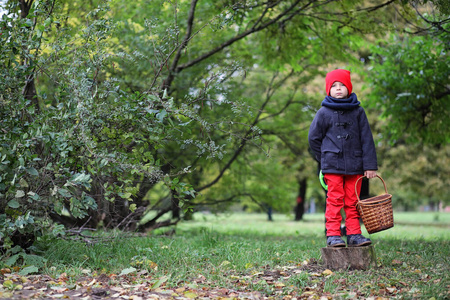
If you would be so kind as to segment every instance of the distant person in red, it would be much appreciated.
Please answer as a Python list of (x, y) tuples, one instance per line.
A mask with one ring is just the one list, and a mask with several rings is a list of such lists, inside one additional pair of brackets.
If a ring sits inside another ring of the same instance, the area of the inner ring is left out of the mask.
[[(355, 191), (355, 183), (360, 176), (364, 175), (368, 178), (376, 178), (377, 159), (373, 137), (366, 114), (352, 89), (350, 70), (337, 69), (328, 73), (325, 80), (327, 94), (310, 127), (308, 140), (315, 157), (320, 163), (325, 182), (328, 186), (325, 217), (326, 221), (327, 247), (345, 247), (345, 243), (341, 236), (340, 228), (342, 217), (340, 211), (344, 207), (347, 236), (347, 245), (351, 247), (371, 245), (371, 240), (361, 235), (361, 229), (359, 221), (360, 216), (356, 208), (357, 198)], [(359, 180), (357, 190), (359, 195), (361, 187), (361, 182)]]

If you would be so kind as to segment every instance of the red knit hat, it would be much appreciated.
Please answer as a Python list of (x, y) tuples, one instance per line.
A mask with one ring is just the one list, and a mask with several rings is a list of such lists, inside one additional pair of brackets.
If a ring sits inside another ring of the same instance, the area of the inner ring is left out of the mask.
[(338, 81), (342, 83), (347, 87), (349, 96), (352, 92), (352, 85), (350, 75), (350, 71), (342, 69), (336, 69), (336, 70), (329, 72), (326, 76), (326, 80), (325, 78), (326, 84), (326, 92), (329, 97), (330, 95), (330, 91), (331, 87), (334, 82)]

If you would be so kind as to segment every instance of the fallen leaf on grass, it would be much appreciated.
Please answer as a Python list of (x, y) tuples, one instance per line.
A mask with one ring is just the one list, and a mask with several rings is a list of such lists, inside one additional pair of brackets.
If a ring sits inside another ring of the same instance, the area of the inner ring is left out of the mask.
[(13, 295), (13, 293), (9, 292), (0, 292), (0, 298), (5, 299), (11, 299)]
[(96, 279), (94, 279), (88, 284), (87, 285), (88, 287), (94, 285), (96, 283)]
[(397, 289), (394, 287), (387, 287), (386, 289), (389, 293), (393, 294), (397, 292)]
[(422, 274), (421, 276), (421, 280), (426, 282), (430, 280), (432, 278), (427, 274)]
[(151, 288), (151, 289), (155, 289), (158, 288), (168, 280), (170, 278), (167, 276), (162, 276)]
[(124, 269), (123, 269), (119, 275), (120, 276), (127, 275), (136, 271), (137, 269), (133, 267), (128, 268)]
[(184, 293), (184, 296), (190, 299), (194, 299), (198, 297), (198, 294), (197, 294), (192, 291), (188, 291)]
[(4, 276), (4, 274), (8, 274), (12, 272), (11, 271), (9, 268), (3, 268), (0, 270), (0, 274), (1, 272)]
[(51, 290), (55, 290), (53, 291), (60, 293), (67, 291), (68, 291), (68, 289), (64, 287), (51, 287)]
[(67, 277), (67, 272), (66, 274), (65, 272), (61, 274), (58, 279), (59, 281), (63, 281), (65, 282), (69, 280), (68, 275)]
[(12, 280), (5, 280), (3, 283), (3, 287), (10, 289), (13, 288), (14, 285)]
[(251, 263), (246, 263), (245, 268), (248, 269), (253, 267), (253, 264)]
[(194, 281), (194, 282), (198, 283), (202, 283), (206, 281), (206, 277), (200, 274)]
[(224, 261), (219, 265), (223, 267), (223, 266), (227, 266), (231, 264), (232, 263), (226, 260)]
[(327, 269), (323, 271), (322, 274), (325, 275), (330, 275), (334, 274), (331, 270)]

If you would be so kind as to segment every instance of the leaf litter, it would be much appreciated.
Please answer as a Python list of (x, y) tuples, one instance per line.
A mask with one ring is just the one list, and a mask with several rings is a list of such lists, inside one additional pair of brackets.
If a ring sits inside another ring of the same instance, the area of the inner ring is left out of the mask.
[[(252, 267), (241, 273), (234, 270), (228, 270), (224, 277), (228, 279), (227, 287), (222, 287), (209, 280), (204, 275), (199, 274), (187, 281), (179, 283), (174, 287), (169, 284), (170, 280), (170, 275), (158, 276), (150, 275), (146, 270), (140, 271), (134, 268), (125, 269), (119, 274), (101, 274), (97, 276), (88, 276), (88, 274), (77, 278), (71, 278), (65, 273), (60, 274), (56, 279), (48, 275), (21, 275), (8, 269), (0, 269), (0, 299), (132, 299), (136, 300), (145, 299), (281, 299), (317, 299), (321, 300), (338, 298), (383, 300), (406, 296), (414, 298), (420, 296), (420, 292), (406, 283), (401, 281), (388, 283), (362, 282), (350, 284), (347, 279), (337, 276), (335, 272), (324, 267), (315, 258), (294, 265), (273, 267), (265, 266), (257, 268)], [(325, 291), (326, 282), (333, 284), (335, 288), (333, 293)], [(422, 275), (421, 280), (425, 281), (430, 280), (429, 275), (417, 274)], [(370, 296), (366, 297), (362, 290), (370, 290)], [(349, 277), (356, 271), (347, 271)], [(392, 265), (400, 265), (397, 261)], [(306, 278), (303, 282), (300, 278)]]

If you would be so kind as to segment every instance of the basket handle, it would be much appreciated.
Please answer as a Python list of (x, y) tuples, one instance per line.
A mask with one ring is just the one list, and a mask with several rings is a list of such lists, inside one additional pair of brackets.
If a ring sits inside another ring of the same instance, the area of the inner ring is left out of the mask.
[[(360, 180), (365, 177), (367, 176), (362, 176), (358, 178), (355, 184), (355, 193), (357, 197), (359, 203), (361, 201), (359, 197), (359, 194), (357, 190), (357, 185), (359, 181)], [(384, 180), (378, 175), (375, 176), (378, 177), (382, 182), (384, 186), (386, 194), (388, 194), (387, 188)]]

